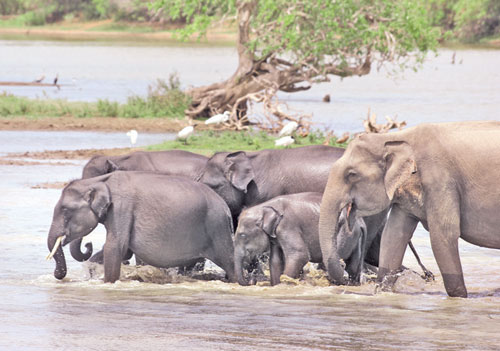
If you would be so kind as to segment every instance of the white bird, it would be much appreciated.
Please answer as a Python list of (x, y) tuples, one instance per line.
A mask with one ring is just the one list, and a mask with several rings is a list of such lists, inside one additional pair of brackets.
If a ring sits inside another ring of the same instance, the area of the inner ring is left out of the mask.
[(281, 130), (278, 135), (279, 137), (286, 136), (293, 134), (297, 129), (299, 125), (298, 124), (297, 122), (293, 121), (289, 122), (281, 129)]
[(275, 146), (284, 146), (286, 147), (292, 145), (295, 141), (293, 137), (291, 136), (286, 136), (279, 139), (275, 140)]
[(132, 147), (136, 144), (138, 136), (138, 132), (134, 129), (133, 129), (129, 131), (125, 134), (130, 138), (130, 142)]
[(205, 123), (206, 125), (211, 124), (218, 124), (223, 123), (228, 121), (230, 117), (230, 111), (226, 111), (222, 114), (218, 114), (211, 117), (205, 121)]
[(187, 143), (187, 140), (190, 135), (194, 132), (194, 126), (196, 126), (196, 123), (195, 125), (191, 125), (186, 127), (179, 131), (177, 135), (177, 139), (184, 140), (185, 144)]

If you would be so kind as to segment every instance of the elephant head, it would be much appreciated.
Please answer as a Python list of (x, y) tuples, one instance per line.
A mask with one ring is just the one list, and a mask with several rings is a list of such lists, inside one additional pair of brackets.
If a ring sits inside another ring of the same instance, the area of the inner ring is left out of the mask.
[(113, 157), (98, 155), (91, 158), (84, 167), (82, 173), (82, 179), (90, 178), (102, 175), (113, 172), (120, 169), (120, 168), (113, 159)]
[(72, 182), (65, 187), (59, 200), (55, 207), (47, 242), (49, 251), (55, 252), (54, 256), (56, 263), (56, 268), (53, 275), (58, 279), (63, 279), (67, 272), (65, 259), (62, 247), (59, 245), (62, 239), (62, 244), (65, 245), (75, 240), (79, 240), (94, 230), (97, 225), (105, 219), (111, 199), (109, 189), (104, 182), (91, 180), (77, 180)]
[(232, 153), (217, 153), (210, 158), (200, 176), (197, 180), (211, 187), (218, 195), (222, 197), (229, 207), (233, 216), (237, 216), (240, 212), (244, 202), (244, 197), (248, 190), (248, 186), (255, 176), (251, 162), (245, 152), (240, 151)]
[(368, 134), (361, 135), (350, 143), (343, 156), (333, 164), (322, 200), (320, 212), (319, 231), (320, 241), (324, 264), (332, 281), (337, 284), (343, 284), (343, 269), (340, 263), (337, 248), (338, 244), (339, 220), (341, 213), (345, 211), (344, 219), (352, 229), (355, 214), (364, 217), (377, 214), (390, 207), (396, 192), (417, 170), (412, 148), (404, 141), (394, 139), (396, 138), (389, 133), (384, 135)]
[(235, 270), (238, 282), (242, 285), (248, 285), (243, 272), (245, 265), (249, 264), (261, 254), (270, 250), (270, 240), (276, 239), (276, 230), (283, 216), (275, 208), (268, 206), (261, 206), (247, 209), (241, 214), (234, 240), (235, 266)]

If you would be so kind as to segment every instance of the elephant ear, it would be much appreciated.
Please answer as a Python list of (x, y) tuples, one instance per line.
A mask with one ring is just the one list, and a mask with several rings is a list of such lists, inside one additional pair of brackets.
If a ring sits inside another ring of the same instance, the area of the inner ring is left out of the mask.
[(229, 154), (225, 157), (224, 164), (224, 173), (225, 177), (229, 180), (234, 187), (243, 192), (247, 193), (248, 188), (248, 184), (253, 180), (255, 176), (252, 165), (250, 160), (247, 156), (245, 152), (241, 151)]
[(105, 183), (101, 182), (97, 182), (91, 186), (85, 194), (84, 198), (89, 204), (92, 210), (100, 220), (104, 220), (108, 208), (111, 202), (111, 197), (109, 189)]
[(385, 172), (384, 182), (387, 195), (391, 202), (397, 189), (407, 181), (411, 176), (413, 174), (417, 172), (417, 167), (414, 155), (413, 150), (409, 144), (403, 141), (391, 141), (385, 143), (385, 149), (384, 158), (386, 171)]
[(272, 238), (276, 238), (276, 230), (283, 216), (276, 210), (272, 207), (268, 206), (264, 206), (263, 208), (262, 223), (261, 228), (266, 234)]
[(114, 162), (108, 159), (107, 161), (106, 159), (106, 173), (111, 173), (120, 169), (118, 165)]

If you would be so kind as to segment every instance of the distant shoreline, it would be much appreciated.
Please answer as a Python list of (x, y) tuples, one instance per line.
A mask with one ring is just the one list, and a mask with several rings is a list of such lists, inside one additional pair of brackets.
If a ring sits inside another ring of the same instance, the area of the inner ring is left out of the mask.
[(106, 31), (78, 29), (63, 29), (52, 26), (49, 28), (42, 26), (40, 27), (10, 28), (8, 27), (0, 28), (0, 39), (9, 40), (44, 40), (67, 41), (103, 41), (132, 42), (140, 44), (149, 43), (176, 45), (211, 45), (232, 46), (236, 44), (237, 36), (237, 32), (227, 31), (219, 31), (215, 30), (208, 32), (206, 38), (199, 40), (194, 38), (184, 42), (175, 39), (171, 31), (136, 32), (118, 31)]

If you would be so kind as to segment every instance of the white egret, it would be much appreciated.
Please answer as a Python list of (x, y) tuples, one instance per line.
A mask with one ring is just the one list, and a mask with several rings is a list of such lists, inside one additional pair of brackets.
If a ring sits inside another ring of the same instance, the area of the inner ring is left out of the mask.
[(298, 126), (299, 126), (297, 122), (293, 121), (289, 122), (281, 129), (281, 130), (278, 135), (280, 137), (284, 136), (288, 136), (292, 134), (297, 130)]
[(286, 147), (292, 145), (295, 141), (293, 137), (291, 136), (286, 136), (279, 139), (275, 140), (275, 146), (284, 146)]
[(191, 125), (184, 128), (177, 133), (177, 139), (184, 140), (184, 143), (187, 144), (187, 140), (190, 135), (194, 132), (194, 127), (197, 125), (195, 124), (193, 125)]
[(205, 121), (205, 123), (206, 125), (211, 124), (218, 124), (223, 123), (228, 121), (230, 117), (230, 111), (226, 111), (222, 114), (218, 114), (211, 117)]
[(133, 129), (129, 131), (125, 134), (130, 138), (130, 142), (132, 147), (136, 144), (138, 136), (138, 132), (134, 129)]

